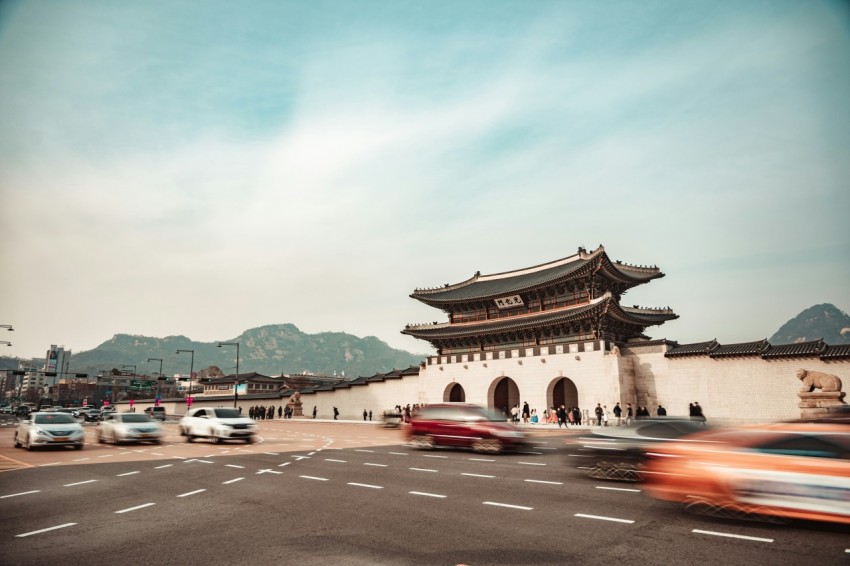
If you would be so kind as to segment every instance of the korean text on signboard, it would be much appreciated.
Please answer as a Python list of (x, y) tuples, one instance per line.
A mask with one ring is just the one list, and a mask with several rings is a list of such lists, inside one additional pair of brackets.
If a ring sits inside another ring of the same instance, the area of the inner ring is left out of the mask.
[(494, 300), (495, 303), (499, 309), (510, 308), (516, 308), (514, 307), (524, 306), (524, 303), (520, 295), (515, 295), (513, 296), (498, 298)]

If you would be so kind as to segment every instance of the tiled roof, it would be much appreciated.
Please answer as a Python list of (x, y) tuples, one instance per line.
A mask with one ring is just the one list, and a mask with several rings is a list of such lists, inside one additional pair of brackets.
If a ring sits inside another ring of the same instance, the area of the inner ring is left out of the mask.
[(689, 356), (708, 355), (720, 345), (715, 340), (710, 341), (690, 344), (686, 344), (673, 348), (665, 353), (665, 357), (674, 357)]
[(720, 357), (743, 356), (759, 356), (769, 349), (770, 345), (766, 339), (759, 341), (726, 345), (720, 345), (709, 353), (711, 358)]
[[(283, 383), (280, 378), (275, 378), (256, 373), (255, 371), (250, 373), (240, 373), (238, 377), (239, 381), (255, 383), (274, 383), (281, 384)], [(206, 382), (209, 384), (222, 384), (233, 383), (235, 380), (235, 373), (227, 376), (217, 378), (213, 378)]]
[(495, 298), (543, 287), (580, 276), (589, 275), (593, 268), (599, 275), (604, 275), (630, 286), (637, 285), (659, 277), (663, 277), (663, 273), (656, 267), (640, 267), (611, 261), (605, 252), (604, 247), (600, 246), (594, 252), (587, 252), (581, 248), (577, 254), (541, 265), (512, 271), (482, 276), (479, 272), (469, 279), (458, 283), (430, 289), (417, 289), (409, 296), (432, 306), (436, 306), (465, 301)]
[(801, 343), (771, 346), (769, 350), (762, 355), (765, 358), (796, 357), (813, 356), (818, 356), (825, 352), (827, 346), (821, 338), (817, 340)]
[(826, 350), (821, 355), (821, 359), (845, 359), (850, 358), (850, 344), (843, 344), (841, 345), (833, 345), (827, 346)]
[(537, 328), (537, 327), (564, 323), (583, 319), (604, 313), (608, 316), (624, 322), (641, 326), (656, 325), (679, 317), (669, 309), (657, 309), (623, 308), (607, 293), (606, 295), (587, 304), (578, 306), (510, 317), (465, 323), (446, 323), (427, 325), (408, 325), (401, 333), (428, 340), (455, 337), (470, 337), (496, 334), (502, 332)]

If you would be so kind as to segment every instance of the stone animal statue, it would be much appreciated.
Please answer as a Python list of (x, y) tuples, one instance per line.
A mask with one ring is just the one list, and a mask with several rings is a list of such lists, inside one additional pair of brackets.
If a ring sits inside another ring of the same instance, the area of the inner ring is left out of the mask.
[(294, 404), (300, 404), (301, 402), (301, 397), (300, 392), (296, 392), (289, 398), (289, 403)]
[(803, 387), (800, 392), (810, 392), (815, 389), (819, 389), (823, 392), (836, 392), (841, 391), (841, 381), (837, 376), (817, 371), (813, 371), (802, 369), (797, 370), (797, 376), (802, 382)]

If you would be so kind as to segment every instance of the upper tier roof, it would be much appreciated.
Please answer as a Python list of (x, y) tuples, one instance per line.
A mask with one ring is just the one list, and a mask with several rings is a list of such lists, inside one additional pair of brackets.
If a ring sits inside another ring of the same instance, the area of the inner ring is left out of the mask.
[(409, 296), (432, 306), (437, 306), (473, 300), (486, 300), (547, 287), (551, 285), (586, 276), (594, 272), (628, 287), (632, 287), (665, 275), (656, 267), (640, 267), (617, 262), (612, 262), (605, 252), (604, 247), (600, 245), (595, 251), (589, 253), (581, 247), (575, 255), (548, 263), (518, 270), (482, 276), (479, 272), (468, 280), (451, 285), (430, 289), (417, 289)]
[(463, 323), (441, 323), (417, 325), (407, 325), (401, 333), (428, 340), (453, 337), (465, 337), (490, 335), (502, 332), (530, 329), (584, 319), (604, 313), (614, 319), (644, 327), (659, 324), (679, 317), (669, 308), (659, 309), (635, 308), (623, 307), (607, 292), (603, 297), (597, 298), (587, 304), (503, 318)]

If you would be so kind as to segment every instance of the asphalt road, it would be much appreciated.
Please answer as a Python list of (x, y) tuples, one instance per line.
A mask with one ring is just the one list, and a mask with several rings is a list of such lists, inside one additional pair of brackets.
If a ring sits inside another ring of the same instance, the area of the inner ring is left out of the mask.
[(537, 432), (530, 453), (487, 456), (459, 450), (416, 451), (404, 445), (400, 432), (360, 423), (293, 421), (260, 422), (261, 440), (257, 445), (186, 443), (169, 423), (163, 445), (112, 446), (95, 444), (91, 425), (85, 450), (51, 449), (30, 452), (12, 449), (12, 427), (0, 428), (0, 564), (99, 564), (124, 563), (174, 565), (214, 564), (429, 565), (637, 564), (808, 565), (850, 564), (850, 528), (818, 523), (796, 523), (781, 526), (692, 516), (673, 505), (648, 499), (638, 484), (603, 482), (587, 478), (569, 464), (562, 431)]

